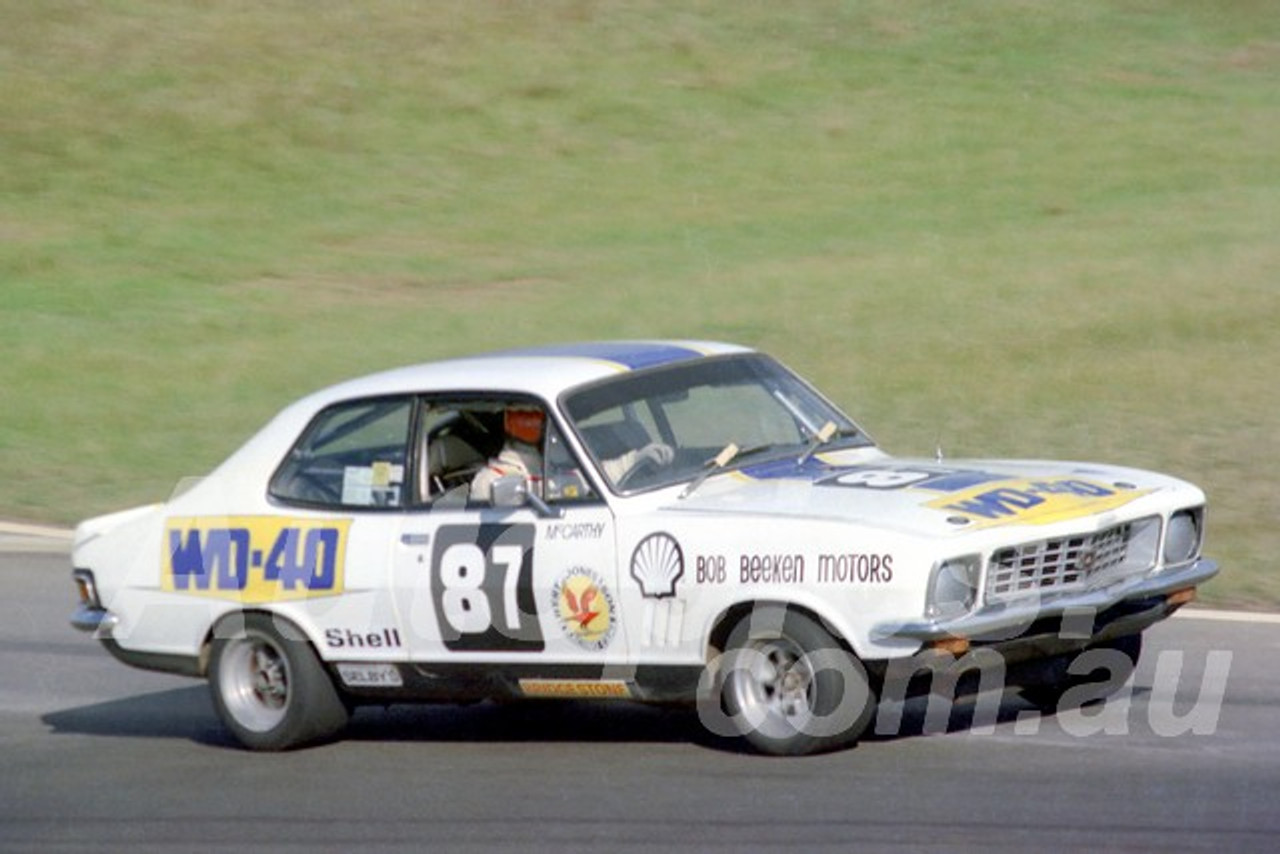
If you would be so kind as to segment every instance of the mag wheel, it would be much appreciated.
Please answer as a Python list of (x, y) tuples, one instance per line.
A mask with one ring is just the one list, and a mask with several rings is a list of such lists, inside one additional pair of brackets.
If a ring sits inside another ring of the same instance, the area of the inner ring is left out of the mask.
[(245, 614), (222, 620), (216, 629), (210, 656), (209, 679), (214, 706), (223, 722), (242, 745), (257, 750), (283, 750), (331, 738), (346, 725), (349, 712), (302, 633), (286, 621), (264, 614)]
[(828, 750), (854, 742), (869, 723), (874, 707), (874, 697), (861, 663), (816, 622), (802, 614), (774, 606), (756, 609), (740, 621), (730, 633), (722, 666), (722, 704), (737, 734), (760, 752), (778, 755), (798, 755)]

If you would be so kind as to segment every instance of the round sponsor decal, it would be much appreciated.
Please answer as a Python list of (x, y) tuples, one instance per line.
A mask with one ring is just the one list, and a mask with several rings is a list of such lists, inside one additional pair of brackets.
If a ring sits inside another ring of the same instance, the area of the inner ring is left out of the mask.
[(606, 648), (612, 639), (616, 628), (614, 617), (614, 601), (602, 578), (592, 570), (584, 568), (574, 568), (567, 572), (554, 586), (552, 592), (554, 612), (566, 636), (584, 649), (596, 651)]

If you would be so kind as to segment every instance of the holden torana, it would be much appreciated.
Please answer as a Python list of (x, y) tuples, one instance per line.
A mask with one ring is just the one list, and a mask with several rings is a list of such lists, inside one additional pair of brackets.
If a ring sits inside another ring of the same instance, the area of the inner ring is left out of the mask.
[[(162, 503), (86, 520), (74, 535), (73, 574), (81, 601), (72, 621), (128, 665), (208, 679), (217, 714), (238, 741), (253, 749), (280, 750), (336, 737), (356, 705), (560, 697), (694, 704), (704, 725), (769, 753), (807, 753), (852, 743), (868, 727), (879, 699), (914, 692), (956, 666), (999, 676), (1037, 703), (1054, 703), (1074, 690), (1123, 681), (1140, 653), (1142, 631), (1186, 602), (1218, 569), (1201, 555), (1205, 497), (1197, 487), (1164, 475), (1100, 464), (894, 458), (816, 390), (768, 355), (714, 341), (589, 342), (479, 355), (383, 372), (324, 389), (286, 408), (212, 473)], [(1102, 651), (1121, 664), (1080, 667), (1081, 656)]]

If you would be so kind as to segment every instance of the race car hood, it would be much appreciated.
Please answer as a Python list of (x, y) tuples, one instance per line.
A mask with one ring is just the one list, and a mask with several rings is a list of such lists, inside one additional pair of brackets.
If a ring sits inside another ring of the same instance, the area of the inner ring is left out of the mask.
[(967, 461), (885, 460), (870, 464), (844, 466), (813, 458), (801, 464), (791, 460), (754, 465), (713, 479), (689, 496), (678, 500), (672, 509), (698, 512), (735, 513), (850, 521), (909, 534), (940, 536), (1000, 526), (1045, 524), (1114, 511), (1157, 492), (1174, 489), (1196, 490), (1187, 483), (1149, 472), (1091, 464), (1032, 461)]

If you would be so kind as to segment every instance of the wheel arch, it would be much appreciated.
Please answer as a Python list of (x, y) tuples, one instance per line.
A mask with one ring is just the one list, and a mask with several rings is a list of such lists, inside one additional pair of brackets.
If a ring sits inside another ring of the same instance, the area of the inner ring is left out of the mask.
[(791, 600), (768, 598), (757, 598), (740, 601), (724, 608), (712, 622), (704, 651), (705, 660), (710, 662), (725, 651), (727, 640), (734, 627), (757, 608), (774, 607), (802, 614), (820, 624), (843, 649), (861, 660), (862, 656), (850, 641), (839, 625), (808, 604)]
[(201, 643), (198, 655), (198, 668), (200, 677), (207, 677), (214, 639), (221, 635), (221, 627), (229, 621), (239, 621), (241, 628), (248, 615), (260, 615), (268, 618), (280, 629), (282, 636), (292, 640), (302, 640), (306, 642), (323, 666), (324, 660), (313, 637), (304, 630), (298, 621), (279, 611), (268, 608), (253, 606), (247, 606), (227, 611), (219, 615), (208, 628)]

